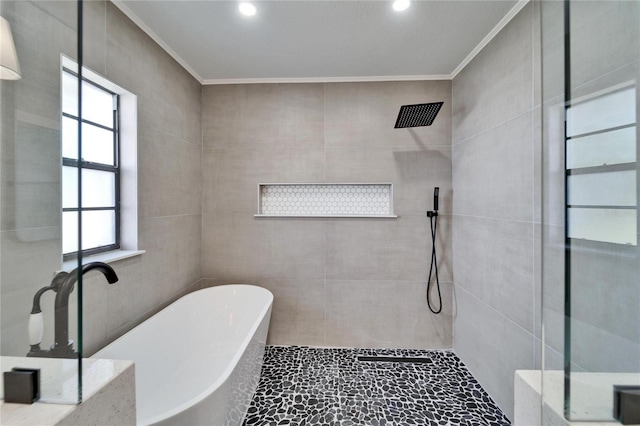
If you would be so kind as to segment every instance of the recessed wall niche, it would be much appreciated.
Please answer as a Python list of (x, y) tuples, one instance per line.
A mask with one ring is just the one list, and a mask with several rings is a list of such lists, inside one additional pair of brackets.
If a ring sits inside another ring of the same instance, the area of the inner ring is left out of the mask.
[(393, 185), (389, 183), (279, 183), (273, 184), (258, 184), (258, 213), (255, 217), (343, 217), (396, 218), (393, 212)]

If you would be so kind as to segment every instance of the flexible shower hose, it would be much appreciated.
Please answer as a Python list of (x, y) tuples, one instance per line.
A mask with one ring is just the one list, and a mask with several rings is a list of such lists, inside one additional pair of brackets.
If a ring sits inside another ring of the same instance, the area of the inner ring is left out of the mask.
[[(427, 286), (427, 301), (429, 309), (435, 314), (439, 314), (442, 310), (442, 302), (440, 286), (437, 265), (436, 243), (437, 221), (438, 216), (437, 212), (429, 212), (430, 223), (432, 242), (432, 251), (431, 262)], [(438, 307), (437, 309), (433, 308), (430, 293), (431, 293), (432, 277), (433, 272), (435, 272), (435, 281), (439, 303)]]

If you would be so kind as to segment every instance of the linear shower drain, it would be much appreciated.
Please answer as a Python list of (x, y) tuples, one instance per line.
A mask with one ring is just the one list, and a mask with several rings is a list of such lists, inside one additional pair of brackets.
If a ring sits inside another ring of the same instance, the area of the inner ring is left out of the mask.
[(383, 356), (358, 356), (357, 359), (358, 361), (373, 362), (388, 362), (411, 363), (432, 363), (432, 360), (430, 358), (418, 357), (405, 357)]

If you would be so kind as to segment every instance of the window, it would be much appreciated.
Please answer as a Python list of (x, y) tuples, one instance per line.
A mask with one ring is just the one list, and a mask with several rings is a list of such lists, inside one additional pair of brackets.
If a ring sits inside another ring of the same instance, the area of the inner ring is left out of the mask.
[[(82, 211), (83, 235), (83, 262), (97, 261), (110, 262), (143, 254), (144, 250), (138, 250), (137, 147), (137, 96), (87, 68), (83, 67), (82, 144), (82, 158), (78, 158), (78, 145), (77, 64), (62, 54), (61, 59), (62, 115), (62, 232), (63, 270), (71, 270), (77, 265), (74, 259), (78, 252), (78, 216)], [(78, 166), (80, 162), (82, 171), (82, 207), (78, 207)]]
[[(87, 255), (120, 248), (119, 229), (119, 198), (118, 95), (90, 80), (82, 78), (82, 133), (81, 158), (78, 154), (78, 75), (68, 69), (63, 69), (62, 85), (63, 89), (62, 102), (62, 134), (63, 254), (65, 258), (76, 255), (78, 251), (78, 215), (82, 213), (82, 252)], [(82, 206), (78, 205), (78, 165), (82, 168)]]
[(568, 233), (570, 238), (637, 246), (637, 148), (636, 87), (627, 85), (574, 103), (567, 109), (566, 138), (566, 146)]

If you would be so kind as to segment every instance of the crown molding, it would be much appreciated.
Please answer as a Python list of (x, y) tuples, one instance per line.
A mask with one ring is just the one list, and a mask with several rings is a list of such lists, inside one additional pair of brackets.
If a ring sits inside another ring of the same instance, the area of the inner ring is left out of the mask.
[(203, 80), (201, 76), (183, 59), (168, 45), (164, 41), (161, 37), (156, 34), (150, 27), (129, 8), (124, 3), (122, 0), (109, 0), (130, 19), (144, 32), (151, 38), (187, 71), (201, 84), (203, 84)]
[(446, 74), (440, 75), (415, 75), (393, 76), (366, 76), (344, 77), (318, 77), (286, 78), (250, 78), (228, 79), (206, 79), (201, 83), (205, 85), (247, 84), (300, 83), (333, 83), (356, 82), (414, 81), (435, 80), (450, 80), (452, 75)]
[(502, 29), (526, 6), (531, 0), (519, 0), (516, 4), (490, 32), (483, 39), (452, 72), (450, 77), (453, 79), (481, 52)]

